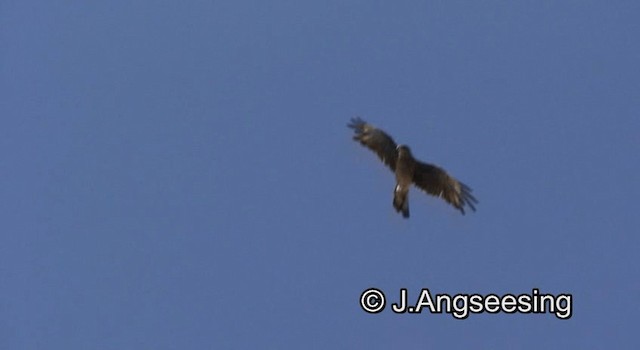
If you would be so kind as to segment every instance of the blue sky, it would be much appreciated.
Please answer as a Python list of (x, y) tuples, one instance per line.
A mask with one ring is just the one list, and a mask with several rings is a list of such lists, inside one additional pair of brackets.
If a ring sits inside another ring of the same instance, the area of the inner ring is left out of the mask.
[[(640, 312), (638, 186), (640, 133), (639, 4), (633, 1), (512, 2), (508, 1), (338, 1), (316, 2), (278, 1), (113, 1), (105, 2), (4, 1), (0, 6), (0, 222), (0, 347), (8, 349), (393, 348), (638, 348), (636, 313)], [(480, 202), (477, 213), (463, 216), (437, 199), (412, 192), (410, 220), (404, 220), (390, 207), (394, 176), (368, 151), (352, 141), (346, 122), (356, 114), (389, 132), (398, 142), (410, 144), (416, 157), (439, 165), (472, 187)], [(414, 294), (426, 287), (437, 293), (521, 294), (538, 287), (543, 293), (573, 293), (573, 318), (562, 321), (551, 315), (472, 315), (462, 322), (448, 315), (367, 314), (359, 308), (359, 295), (369, 287), (378, 287), (394, 299), (401, 287)]]

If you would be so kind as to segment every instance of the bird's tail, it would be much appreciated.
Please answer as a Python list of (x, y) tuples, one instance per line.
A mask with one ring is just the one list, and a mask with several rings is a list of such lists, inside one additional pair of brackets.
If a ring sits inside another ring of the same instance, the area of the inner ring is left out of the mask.
[(409, 218), (409, 210), (408, 191), (401, 191), (397, 186), (394, 192), (393, 205), (396, 211), (397, 212), (401, 212), (404, 218)]

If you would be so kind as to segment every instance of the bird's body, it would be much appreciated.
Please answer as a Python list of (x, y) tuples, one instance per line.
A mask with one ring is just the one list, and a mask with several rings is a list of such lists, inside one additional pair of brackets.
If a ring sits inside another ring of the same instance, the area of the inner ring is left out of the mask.
[(402, 213), (403, 217), (408, 218), (409, 214), (408, 194), (412, 183), (429, 194), (442, 198), (464, 214), (465, 205), (475, 211), (476, 200), (469, 187), (450, 176), (442, 169), (434, 165), (421, 162), (414, 158), (409, 147), (402, 145), (396, 145), (395, 141), (386, 133), (359, 118), (354, 118), (348, 126), (354, 130), (356, 134), (353, 138), (376, 153), (381, 160), (395, 173), (396, 185), (394, 189), (393, 204), (396, 211)]
[(408, 198), (409, 190), (413, 182), (413, 177), (415, 169), (415, 162), (407, 146), (398, 146), (398, 155), (395, 168), (396, 185), (394, 191), (393, 205), (397, 212), (402, 212), (403, 217), (408, 218), (409, 216)]

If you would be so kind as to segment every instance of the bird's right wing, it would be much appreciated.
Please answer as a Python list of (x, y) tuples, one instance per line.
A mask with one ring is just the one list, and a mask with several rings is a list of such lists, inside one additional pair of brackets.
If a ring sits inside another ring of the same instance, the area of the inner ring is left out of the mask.
[(396, 144), (392, 138), (382, 130), (376, 128), (372, 125), (367, 123), (358, 117), (359, 118), (352, 118), (348, 127), (354, 129), (355, 133), (353, 139), (360, 142), (362, 145), (367, 147), (376, 153), (381, 160), (394, 172), (397, 158)]
[(471, 193), (471, 188), (447, 174), (445, 170), (434, 165), (417, 161), (416, 164), (413, 181), (416, 186), (429, 194), (442, 198), (457, 209), (464, 215), (466, 206), (475, 211), (475, 205), (478, 201)]

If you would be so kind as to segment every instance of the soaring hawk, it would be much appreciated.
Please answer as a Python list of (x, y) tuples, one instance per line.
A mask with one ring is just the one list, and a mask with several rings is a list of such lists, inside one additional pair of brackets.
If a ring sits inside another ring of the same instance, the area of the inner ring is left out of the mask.
[(472, 194), (471, 188), (447, 174), (441, 167), (422, 162), (414, 158), (408, 146), (404, 145), (397, 145), (391, 137), (383, 131), (366, 122), (359, 118), (352, 118), (348, 126), (356, 131), (353, 139), (375, 152), (382, 161), (395, 173), (396, 185), (394, 189), (393, 204), (396, 212), (401, 212), (404, 218), (409, 218), (409, 210), (408, 195), (411, 184), (415, 184), (419, 188), (429, 194), (440, 197), (457, 209), (464, 215), (466, 205), (475, 212), (475, 206), (478, 202)]

